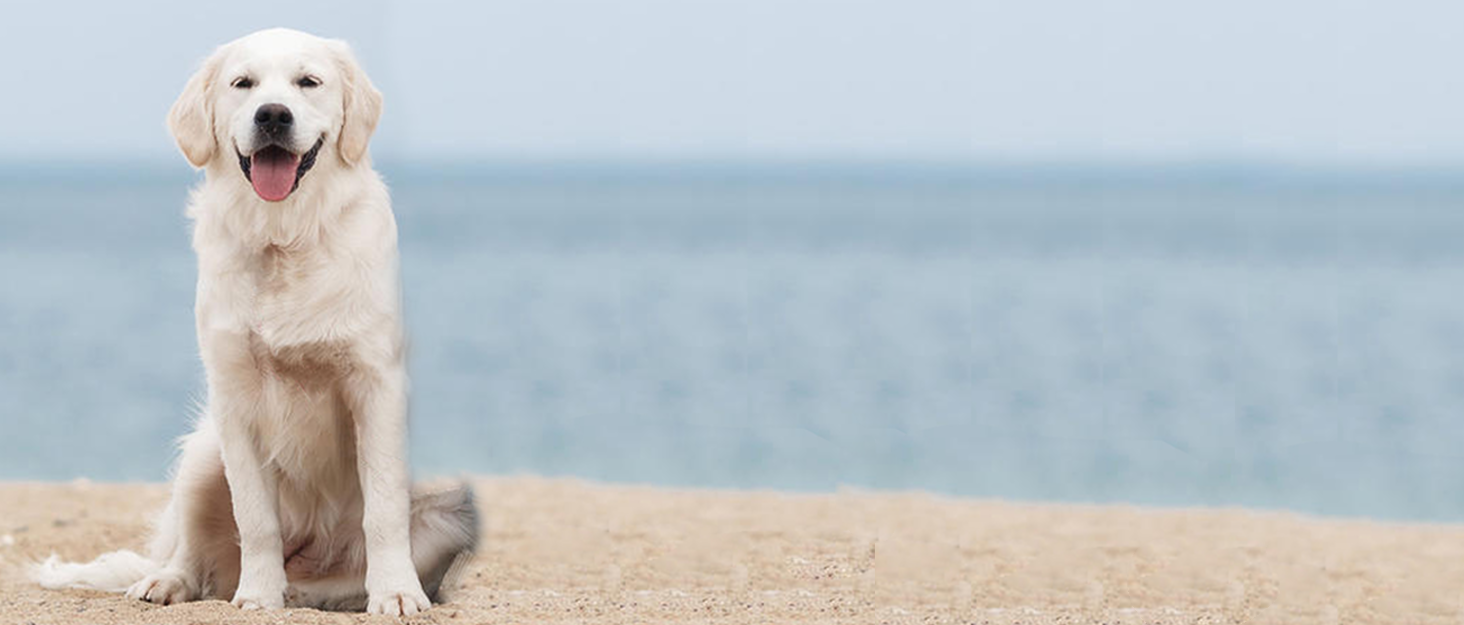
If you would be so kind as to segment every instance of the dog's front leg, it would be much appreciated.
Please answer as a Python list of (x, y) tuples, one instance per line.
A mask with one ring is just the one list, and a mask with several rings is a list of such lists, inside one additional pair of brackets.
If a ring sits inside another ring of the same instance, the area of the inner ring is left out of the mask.
[(202, 342), (209, 387), (209, 409), (219, 428), (221, 452), (240, 541), (241, 554), (239, 583), (232, 604), (243, 609), (282, 608), (287, 584), (284, 568), (282, 538), (278, 513), (277, 477), (264, 467), (252, 425), (262, 401), (262, 380), (249, 350), (248, 337), (234, 332), (215, 332)]
[(375, 370), (369, 369), (352, 378), (356, 434), (358, 470), (364, 501), (363, 525), (367, 564), (365, 580), (369, 614), (409, 615), (428, 609), (431, 604), (424, 591), (412, 561), (410, 541), (410, 483), (406, 444), (406, 375), (398, 362)]

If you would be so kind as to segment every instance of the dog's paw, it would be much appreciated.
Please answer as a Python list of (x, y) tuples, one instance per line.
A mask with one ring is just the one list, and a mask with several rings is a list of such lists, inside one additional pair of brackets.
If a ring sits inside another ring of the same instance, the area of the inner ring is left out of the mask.
[(431, 607), (431, 603), (418, 582), (414, 578), (411, 585), (403, 584), (404, 588), (369, 592), (367, 613), (397, 616), (406, 616), (425, 611)]
[(280, 609), (284, 607), (283, 594), (272, 599), (267, 597), (244, 597), (237, 595), (232, 599), (231, 604), (242, 610)]
[(180, 572), (171, 570), (164, 570), (153, 574), (134, 584), (128, 589), (126, 596), (132, 599), (147, 601), (155, 604), (169, 605), (191, 601), (197, 598), (196, 588), (188, 577)]
[(284, 608), (284, 591), (269, 591), (245, 588), (241, 586), (236, 592), (231, 602), (234, 606), (244, 610), (279, 609)]

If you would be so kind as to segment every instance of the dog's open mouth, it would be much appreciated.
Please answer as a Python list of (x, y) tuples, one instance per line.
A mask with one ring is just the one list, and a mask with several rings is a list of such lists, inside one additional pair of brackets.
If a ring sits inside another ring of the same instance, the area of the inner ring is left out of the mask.
[(260, 149), (249, 156), (238, 153), (241, 170), (259, 197), (270, 202), (285, 200), (298, 186), (300, 180), (312, 167), (323, 144), (324, 138), (318, 140), (313, 147), (302, 155), (298, 155), (281, 146), (273, 144)]

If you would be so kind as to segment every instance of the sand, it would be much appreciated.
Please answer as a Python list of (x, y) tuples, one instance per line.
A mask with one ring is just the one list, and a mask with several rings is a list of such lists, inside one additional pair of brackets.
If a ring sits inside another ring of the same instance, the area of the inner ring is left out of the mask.
[[(486, 514), (483, 546), (452, 587), (447, 603), (406, 621), (413, 623), (1093, 623), (1459, 623), (1464, 620), (1464, 528), (1460, 526), (1389, 524), (1238, 510), (1160, 510), (1113, 506), (1032, 505), (945, 498), (925, 494), (848, 491), (824, 495), (678, 490), (530, 478), (475, 480)], [(166, 499), (164, 486), (83, 484), (0, 484), (0, 624), (93, 623), (388, 623), (399, 619), (301, 610), (244, 613), (216, 600), (160, 608), (97, 591), (44, 591), (24, 579), (23, 564), (54, 552), (68, 559), (87, 559), (107, 549), (142, 547), (151, 517)]]

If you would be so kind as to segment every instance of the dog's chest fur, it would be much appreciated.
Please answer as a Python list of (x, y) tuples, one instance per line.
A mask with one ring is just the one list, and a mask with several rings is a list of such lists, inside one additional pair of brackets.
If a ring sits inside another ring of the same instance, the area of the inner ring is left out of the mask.
[(353, 418), (342, 396), (342, 385), (356, 366), (349, 339), (339, 334), (347, 324), (340, 319), (350, 313), (340, 309), (353, 304), (330, 283), (340, 270), (326, 249), (292, 250), (269, 245), (260, 254), (255, 278), (254, 321), (249, 347), (264, 383), (264, 402), (267, 406), (255, 428), (274, 465), (291, 481), (315, 486), (336, 481), (332, 477), (353, 481), (352, 475), (331, 475), (354, 466)]
[[(278, 349), (287, 360), (299, 361), (313, 351), (310, 345), (324, 345), (327, 353), (336, 351), (328, 345), (347, 342), (354, 328), (353, 317), (360, 313), (352, 308), (360, 304), (343, 285), (350, 283), (346, 263), (334, 257), (329, 248), (290, 249), (269, 244), (260, 252), (255, 263), (253, 310), (253, 330), (270, 346)], [(283, 353), (292, 347), (293, 356)]]

